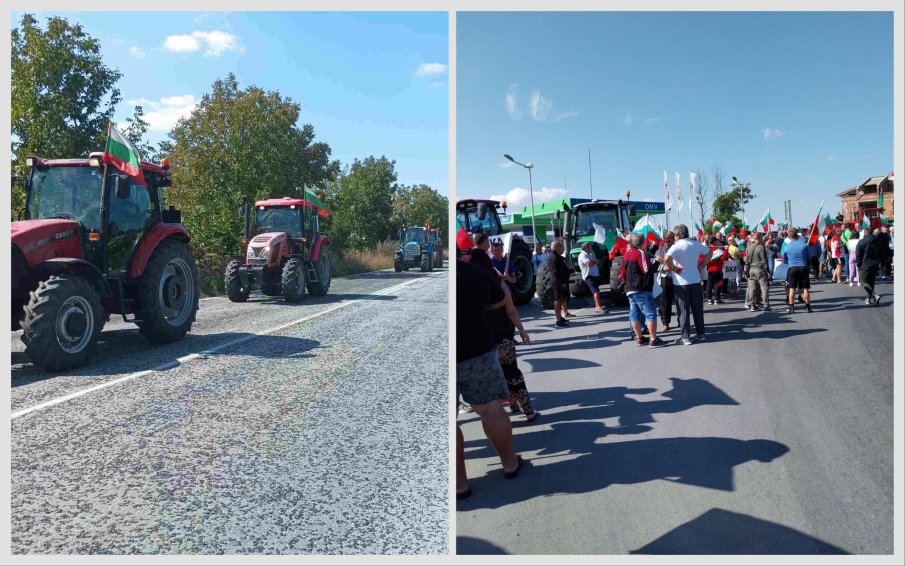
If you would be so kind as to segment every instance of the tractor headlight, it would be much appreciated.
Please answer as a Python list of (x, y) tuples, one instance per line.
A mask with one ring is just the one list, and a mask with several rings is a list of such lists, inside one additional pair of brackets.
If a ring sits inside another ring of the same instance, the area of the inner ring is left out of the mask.
[(260, 258), (266, 258), (268, 257), (270, 252), (270, 248), (269, 246), (265, 246), (265, 247), (261, 249), (261, 251), (259, 255)]
[(247, 253), (246, 257), (250, 259), (255, 257), (255, 253), (253, 249), (250, 246), (247, 251)]

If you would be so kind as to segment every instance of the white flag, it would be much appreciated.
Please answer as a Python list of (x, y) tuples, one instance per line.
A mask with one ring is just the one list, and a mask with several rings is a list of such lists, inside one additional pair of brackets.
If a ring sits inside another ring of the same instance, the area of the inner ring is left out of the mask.
[(672, 201), (671, 196), (668, 185), (667, 173), (664, 169), (663, 173), (664, 179), (665, 201), (665, 205), (666, 211), (671, 210), (672, 206)]
[(695, 184), (696, 174), (693, 172), (689, 172), (690, 182), (690, 201), (694, 202), (696, 188)]
[(681, 211), (683, 207), (683, 200), (680, 187), (680, 176), (678, 171), (676, 169), (675, 173), (676, 177), (676, 194), (678, 206), (677, 211)]

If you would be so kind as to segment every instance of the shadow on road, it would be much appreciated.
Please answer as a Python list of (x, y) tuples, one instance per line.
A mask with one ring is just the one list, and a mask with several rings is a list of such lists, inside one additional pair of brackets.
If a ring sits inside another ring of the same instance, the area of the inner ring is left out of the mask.
[[(688, 437), (651, 439), (597, 444), (601, 423), (556, 423), (551, 431), (533, 433), (529, 436), (543, 435), (545, 447), (554, 441), (577, 457), (545, 464), (543, 456), (523, 461), (524, 469), (515, 480), (502, 485), (503, 473), (498, 461), (492, 458), (494, 471), (468, 480), (474, 495), (458, 503), (458, 511), (468, 511), (483, 508), (498, 508), (534, 498), (558, 494), (575, 494), (590, 493), (618, 484), (635, 484), (659, 480), (730, 492), (734, 490), (734, 467), (752, 461), (771, 462), (787, 453), (790, 449), (782, 443), (764, 439), (743, 440), (719, 437)], [(521, 434), (516, 440), (516, 448), (521, 451), (528, 449)], [(590, 450), (585, 453), (576, 453), (575, 446)]]
[(148, 369), (170, 363), (177, 364), (180, 357), (251, 337), (255, 338), (217, 351), (209, 356), (249, 356), (266, 359), (297, 359), (315, 356), (310, 351), (319, 347), (319, 342), (315, 340), (275, 335), (258, 335), (250, 333), (230, 332), (201, 335), (188, 335), (180, 342), (155, 347), (140, 336), (137, 329), (121, 329), (102, 333), (95, 355), (87, 366), (62, 372), (48, 372), (33, 364), (24, 352), (11, 352), (11, 384), (13, 388), (61, 376), (85, 378), (86, 385), (91, 385), (91, 378), (98, 376), (114, 377)]
[(697, 554), (704, 555), (809, 555), (850, 554), (844, 550), (794, 529), (777, 523), (717, 508), (713, 508), (702, 515), (675, 528), (659, 538), (636, 550), (630, 551), (630, 554), (679, 555)]
[(456, 541), (456, 553), (459, 555), (504, 555), (508, 554), (505, 550), (484, 539), (464, 536), (457, 536)]

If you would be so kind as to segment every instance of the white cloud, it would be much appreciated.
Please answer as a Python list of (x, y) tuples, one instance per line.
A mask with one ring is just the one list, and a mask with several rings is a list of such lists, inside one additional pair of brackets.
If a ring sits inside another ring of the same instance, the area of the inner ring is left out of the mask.
[(138, 59), (142, 59), (146, 56), (144, 51), (140, 47), (133, 46), (128, 49), (128, 53), (133, 57)]
[(650, 117), (645, 119), (643, 125), (646, 126), (651, 126), (661, 121), (663, 119), (660, 117)]
[[(515, 212), (521, 211), (523, 207), (530, 205), (531, 197), (529, 190), (518, 187), (510, 190), (504, 195), (494, 195), (490, 197), (493, 200), (506, 201), (509, 209)], [(568, 191), (563, 188), (549, 188), (545, 187), (534, 191), (534, 201), (535, 205), (552, 200), (560, 199), (568, 197)]]
[(216, 30), (212, 31), (194, 31), (188, 35), (168, 35), (163, 46), (165, 50), (176, 53), (195, 52), (205, 48), (204, 55), (210, 57), (219, 56), (228, 51), (244, 52), (244, 48), (238, 44), (238, 36), (223, 31)]
[(447, 65), (442, 63), (420, 63), (416, 72), (416, 76), (421, 77), (443, 74), (447, 72)]
[(763, 137), (766, 141), (772, 138), (777, 138), (782, 137), (785, 133), (785, 131), (777, 129), (772, 129), (768, 127), (762, 130)]
[(507, 160), (502, 162), (498, 163), (499, 168), (503, 168), (507, 169), (510, 168), (514, 166), (514, 163), (510, 161)]
[(631, 114), (629, 112), (623, 119), (623, 123), (627, 126), (631, 126), (633, 122), (633, 118)]
[(836, 156), (831, 154), (826, 157), (826, 162), (830, 162), (834, 161), (835, 157)]
[(520, 120), (522, 117), (522, 112), (519, 110), (517, 102), (517, 96), (518, 84), (511, 84), (505, 96), (505, 103), (507, 112), (512, 120)]
[(126, 101), (130, 106), (141, 105), (144, 111), (144, 120), (149, 123), (149, 131), (161, 131), (166, 132), (170, 131), (179, 119), (189, 115), (194, 109), (198, 102), (194, 95), (189, 94), (161, 98), (157, 101), (142, 98)]
[(552, 106), (552, 102), (541, 95), (540, 90), (534, 89), (531, 94), (529, 105), (530, 114), (535, 121), (542, 121), (546, 119)]

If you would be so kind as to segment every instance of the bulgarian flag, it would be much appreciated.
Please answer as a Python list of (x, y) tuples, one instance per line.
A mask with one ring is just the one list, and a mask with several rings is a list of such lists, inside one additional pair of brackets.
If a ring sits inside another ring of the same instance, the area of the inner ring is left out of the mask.
[(731, 220), (728, 220), (726, 224), (722, 226), (721, 230), (720, 228), (720, 233), (725, 236), (736, 230), (737, 230), (733, 225)]
[(474, 242), (470, 236), (465, 229), (464, 225), (457, 221), (458, 226), (458, 230), (456, 236), (456, 243), (457, 249), (462, 250), (466, 250), (474, 248), (475, 246)]
[(141, 168), (141, 159), (137, 149), (125, 136), (114, 127), (111, 122), (109, 126), (108, 135), (103, 156), (103, 163), (109, 165), (131, 177), (133, 181), (146, 188), (147, 188)]
[(768, 208), (759, 223), (759, 227), (763, 228), (764, 232), (769, 232), (769, 225), (775, 223), (773, 219)]
[(694, 223), (694, 227), (698, 236), (702, 236), (704, 234), (703, 230), (699, 224), (695, 221)]
[(824, 212), (823, 216), (820, 220), (820, 224), (819, 229), (821, 229), (821, 233), (825, 233), (834, 229), (835, 225), (834, 220), (828, 212)]
[(884, 226), (888, 226), (888, 219), (882, 213), (878, 213), (878, 216), (881, 222)]
[(638, 220), (632, 232), (634, 234), (641, 234), (645, 237), (645, 241), (649, 243), (650, 242), (658, 243), (662, 240), (660, 234), (654, 229), (652, 220), (649, 214), (646, 214), (645, 216)]
[(862, 218), (861, 228), (868, 229), (870, 229), (870, 223), (868, 218), (865, 214)]
[(878, 193), (877, 206), (877, 208), (882, 208), (884, 205), (883, 191), (879, 189)]
[(821, 204), (815, 219), (811, 226), (808, 238), (808, 245), (813, 245), (818, 242), (823, 229), (819, 227), (820, 224), (825, 222), (823, 212), (824, 201), (821, 201)]
[(711, 229), (711, 233), (718, 231), (722, 228), (723, 224), (720, 222), (714, 217), (712, 223)]
[(611, 230), (607, 230), (601, 225), (594, 223), (595, 235), (593, 241), (605, 246), (610, 252), (609, 256), (611, 261), (615, 256), (617, 252), (623, 253), (627, 247), (628, 243), (626, 239), (622, 238), (618, 233)]

